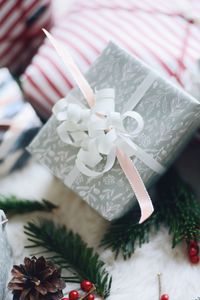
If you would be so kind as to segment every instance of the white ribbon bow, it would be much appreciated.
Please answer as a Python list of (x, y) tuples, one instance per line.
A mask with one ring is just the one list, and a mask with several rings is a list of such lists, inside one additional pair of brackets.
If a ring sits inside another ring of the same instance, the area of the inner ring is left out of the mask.
[[(58, 101), (53, 108), (53, 112), (58, 121), (61, 121), (61, 125), (58, 126), (57, 131), (59, 136), (64, 143), (79, 148), (75, 162), (76, 166), (81, 173), (90, 177), (95, 177), (109, 171), (114, 165), (116, 157), (116, 148), (119, 148), (130, 157), (136, 156), (146, 163), (149, 167), (159, 173), (163, 172), (163, 167), (134, 143), (132, 140), (143, 130), (144, 125), (144, 121), (141, 115), (135, 111), (128, 111), (122, 114), (115, 111), (115, 91), (111, 88), (107, 88), (95, 92), (95, 104), (91, 109), (83, 106), (71, 96)], [(136, 128), (130, 132), (126, 128), (124, 122), (126, 118), (131, 118), (136, 124)], [(107, 157), (105, 165), (103, 170), (94, 170), (102, 160), (105, 155)]]

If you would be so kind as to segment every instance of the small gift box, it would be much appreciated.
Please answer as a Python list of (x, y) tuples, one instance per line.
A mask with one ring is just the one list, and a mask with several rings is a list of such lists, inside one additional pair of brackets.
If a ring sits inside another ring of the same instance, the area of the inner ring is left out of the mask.
[(139, 202), (142, 214), (140, 221), (144, 221), (153, 211), (149, 196), (145, 188), (150, 186), (166, 168), (171, 164), (185, 144), (199, 123), (200, 109), (199, 102), (161, 77), (147, 66), (111, 42), (91, 67), (84, 78), (62, 46), (49, 36), (58, 53), (69, 68), (79, 87), (74, 89), (63, 99), (57, 102), (53, 110), (53, 115), (36, 137), (29, 147), (29, 151), (36, 156), (41, 163), (46, 166), (69, 187), (73, 190), (106, 219), (112, 220), (121, 216), (131, 208), (137, 199)]
[(18, 85), (10, 73), (7, 68), (0, 68), (0, 137), (0, 177), (4, 176), (10, 172), (25, 165), (28, 159), (29, 155), (24, 149), (25, 145), (28, 145), (32, 139), (34, 134), (38, 131), (39, 127), (41, 127), (41, 122), (33, 109), (30, 104), (25, 102), (21, 91)]
[(1, 209), (0, 212), (0, 300), (5, 300), (6, 296), (7, 284), (8, 275), (11, 267), (11, 257), (10, 248), (8, 244), (6, 232), (5, 228), (6, 226), (7, 220), (5, 215), (3, 211)]

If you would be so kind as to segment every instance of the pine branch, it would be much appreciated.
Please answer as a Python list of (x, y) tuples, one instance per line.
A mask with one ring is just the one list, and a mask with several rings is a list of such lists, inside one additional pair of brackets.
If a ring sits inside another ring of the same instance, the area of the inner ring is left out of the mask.
[(180, 242), (184, 240), (188, 241), (195, 240), (200, 240), (200, 203), (192, 190), (189, 185), (182, 181), (175, 171), (171, 171), (166, 174), (160, 181), (158, 185), (159, 201), (159, 208), (160, 217), (164, 224), (169, 228), (169, 232), (172, 236), (172, 246), (173, 248)]
[(0, 209), (4, 210), (7, 215), (23, 214), (32, 212), (37, 211), (44, 211), (49, 212), (58, 207), (54, 205), (54, 204), (48, 201), (43, 199), (42, 202), (36, 201), (35, 200), (31, 201), (32, 200), (18, 198), (14, 196), (6, 196), (0, 195)]
[(134, 223), (137, 218), (139, 214), (139, 209), (135, 207), (134, 209), (130, 211), (127, 215), (112, 223), (110, 227), (104, 236), (102, 240), (100, 245), (106, 248), (110, 248), (115, 254), (116, 259), (120, 253), (123, 255), (124, 259), (130, 258), (132, 254), (135, 250), (136, 245), (142, 246), (142, 244), (149, 242), (149, 234), (153, 227), (156, 230), (158, 230), (160, 222), (159, 215), (155, 213), (146, 221), (142, 224)]
[(117, 257), (121, 252), (125, 260), (134, 253), (136, 244), (141, 245), (149, 241), (149, 234), (153, 228), (156, 232), (162, 223), (169, 228), (169, 232), (172, 236), (172, 247), (174, 247), (183, 240), (200, 240), (200, 204), (191, 190), (186, 183), (183, 182), (174, 171), (170, 170), (160, 181), (158, 184), (159, 199), (154, 202), (155, 211), (151, 217), (147, 221), (142, 224), (133, 224), (133, 220), (136, 220), (136, 216), (134, 215), (135, 209), (122, 218), (112, 223), (110, 227), (104, 236), (101, 245), (106, 248), (110, 247)]
[(33, 243), (28, 248), (42, 247), (43, 248), (51, 253), (55, 253), (56, 254), (48, 258), (52, 260), (63, 269), (67, 269), (73, 273), (73, 277), (65, 277), (66, 281), (71, 282), (79, 282), (85, 279), (89, 280), (95, 285), (97, 293), (104, 298), (108, 297), (110, 292), (111, 282), (112, 280), (108, 273), (105, 269), (105, 264), (99, 259), (99, 255), (95, 253), (93, 249), (88, 247), (86, 243), (84, 243), (80, 236), (67, 229), (63, 226), (57, 226), (51, 221), (43, 220), (38, 224), (30, 222), (25, 226), (25, 232), (28, 236), (28, 240)]

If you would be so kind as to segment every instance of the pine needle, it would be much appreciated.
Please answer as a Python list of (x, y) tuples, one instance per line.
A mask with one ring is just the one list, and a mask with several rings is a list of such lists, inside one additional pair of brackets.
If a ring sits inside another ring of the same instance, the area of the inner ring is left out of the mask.
[(169, 232), (172, 236), (172, 246), (173, 248), (179, 243), (184, 240), (188, 241), (195, 240), (200, 240), (200, 203), (196, 196), (188, 184), (183, 181), (174, 170), (166, 174), (160, 181), (158, 185), (159, 202), (158, 211), (160, 218), (165, 226), (169, 228)]
[(4, 210), (4, 212), (8, 215), (24, 214), (36, 211), (43, 211), (50, 212), (54, 209), (58, 207), (57, 206), (50, 202), (46, 200), (39, 201), (24, 199), (18, 198), (14, 196), (6, 196), (0, 195), (0, 209)]
[(85, 242), (81, 238), (78, 234), (76, 234), (69, 230), (64, 226), (57, 226), (51, 221), (47, 220), (43, 220), (39, 223), (35, 223), (29, 222), (24, 228), (30, 242), (32, 243), (28, 248), (42, 247), (50, 253), (56, 253), (48, 257), (48, 259), (52, 259), (55, 264), (59, 265), (62, 269), (66, 269), (72, 272), (73, 276), (64, 278), (68, 282), (79, 282), (85, 279), (89, 280), (95, 285), (98, 295), (104, 298), (109, 296), (112, 279), (106, 270), (104, 262), (101, 261), (98, 254), (94, 252), (93, 248), (89, 248)]
[(136, 211), (139, 209), (135, 207), (135, 209), (130, 211), (127, 215), (120, 219), (112, 223), (110, 227), (105, 234), (102, 240), (100, 245), (107, 249), (107, 248), (111, 248), (111, 249), (115, 254), (115, 259), (121, 253), (124, 259), (130, 258), (133, 253), (134, 253), (136, 246), (140, 247), (145, 243), (149, 243), (149, 235), (153, 227), (156, 231), (159, 227), (160, 221), (157, 213), (155, 213), (146, 221), (142, 224), (136, 223), (133, 222), (136, 220)]
[(179, 178), (175, 171), (171, 170), (158, 182), (158, 198), (154, 203), (155, 212), (153, 214), (148, 220), (141, 224), (134, 224), (134, 220), (137, 220), (139, 212), (137, 208), (135, 208), (124, 217), (112, 223), (105, 234), (100, 245), (110, 249), (114, 252), (116, 257), (121, 253), (125, 259), (129, 258), (134, 253), (136, 245), (142, 246), (142, 244), (149, 242), (149, 235), (152, 230), (158, 231), (162, 223), (169, 229), (169, 232), (172, 236), (172, 247), (174, 247), (180, 242), (184, 240), (188, 241), (193, 240), (200, 240), (200, 203), (188, 185)]

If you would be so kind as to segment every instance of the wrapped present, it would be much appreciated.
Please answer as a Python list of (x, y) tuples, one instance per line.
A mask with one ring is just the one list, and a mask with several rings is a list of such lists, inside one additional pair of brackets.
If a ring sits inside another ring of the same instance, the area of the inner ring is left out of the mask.
[(27, 160), (29, 156), (25, 150), (25, 146), (29, 144), (33, 137), (37, 132), (41, 125), (41, 121), (40, 120), (33, 109), (30, 104), (25, 102), (21, 91), (18, 85), (11, 75), (7, 68), (1, 68), (0, 71), (0, 137), (0, 176), (6, 175), (10, 171), (16, 168), (15, 167), (24, 165)]
[(36, 156), (41, 163), (46, 166), (69, 187), (73, 190), (106, 219), (112, 220), (121, 216), (133, 206), (137, 199), (141, 209), (141, 217), (140, 222), (144, 221), (153, 211), (152, 203), (145, 187), (149, 187), (165, 170), (177, 156), (199, 124), (200, 106), (199, 102), (161, 77), (147, 66), (111, 42), (91, 67), (84, 78), (66, 50), (49, 35), (48, 36), (75, 79), (79, 87), (74, 89), (63, 99), (57, 102), (53, 110), (53, 115), (29, 146), (29, 151)]
[[(184, 82), (186, 91), (200, 101), (200, 59), (199, 59), (187, 69), (185, 70), (184, 77)], [(198, 142), (200, 142), (200, 128), (196, 133), (195, 137)]]
[(11, 253), (9, 245), (7, 239), (5, 227), (7, 222), (6, 216), (2, 210), (0, 210), (0, 300), (5, 300), (6, 296), (6, 291), (8, 275), (11, 267)]

